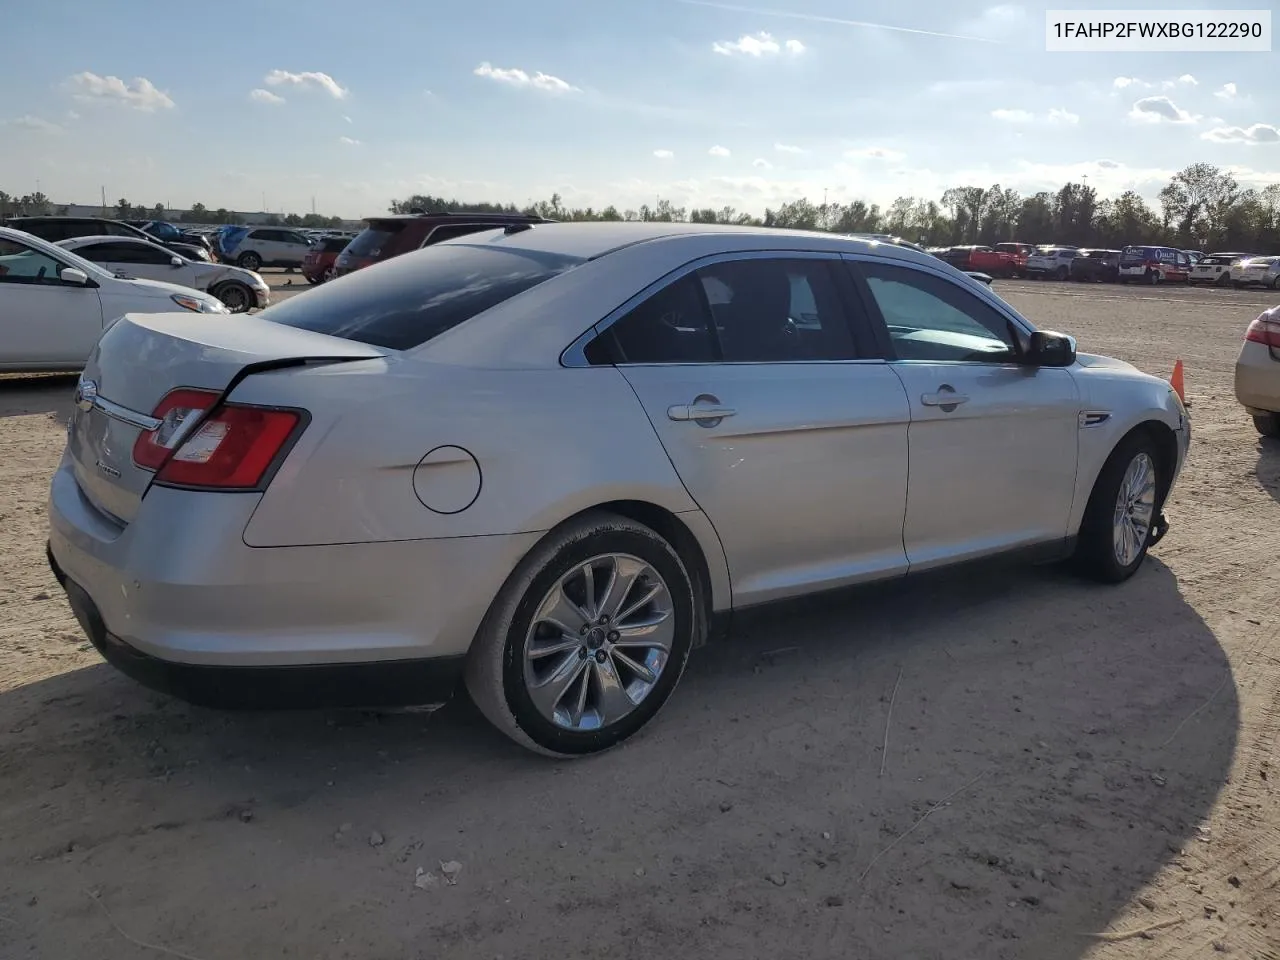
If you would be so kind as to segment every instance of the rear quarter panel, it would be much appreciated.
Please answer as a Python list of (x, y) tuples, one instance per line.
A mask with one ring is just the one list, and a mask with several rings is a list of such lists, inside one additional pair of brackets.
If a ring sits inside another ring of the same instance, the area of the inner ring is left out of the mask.
[[(573, 514), (603, 502), (626, 499), (647, 501), (677, 514), (696, 510), (628, 383), (614, 368), (485, 371), (436, 365), (412, 360), (389, 360), (255, 375), (236, 388), (232, 400), (305, 407), (313, 420), (269, 486), (243, 537), (248, 545), (260, 547), (512, 534), (546, 530)], [(475, 458), (481, 473), (480, 491), (472, 505), (455, 514), (436, 513), (424, 505), (415, 491), (414, 472), (425, 455), (440, 446), (460, 446)]]

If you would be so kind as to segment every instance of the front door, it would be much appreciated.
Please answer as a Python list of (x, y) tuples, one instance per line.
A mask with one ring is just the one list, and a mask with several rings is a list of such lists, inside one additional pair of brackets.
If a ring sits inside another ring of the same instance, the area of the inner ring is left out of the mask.
[(845, 281), (837, 258), (784, 254), (757, 256), (739, 254), (689, 271), (627, 312), (605, 333), (614, 361), (635, 391), (683, 483), (715, 527), (725, 550), (736, 607), (906, 571), (901, 532), (905, 510), (908, 402), (900, 382), (883, 359), (862, 359), (846, 308)]
[(0, 237), (0, 364), (13, 365), (65, 364), (72, 365), (86, 360), (102, 331), (102, 314), (98, 290), (91, 286), (66, 283), (59, 278), (65, 265), (42, 251), (15, 240)]
[(909, 476), (904, 544), (913, 571), (1029, 545), (1065, 539), (1074, 494), (1079, 432), (1079, 403), (1076, 382), (1067, 368), (1031, 368), (1012, 362), (1018, 348), (1007, 317), (958, 282), (926, 269), (861, 259), (853, 263), (888, 330), (894, 361), (891, 365), (905, 387), (911, 407), (909, 438)]

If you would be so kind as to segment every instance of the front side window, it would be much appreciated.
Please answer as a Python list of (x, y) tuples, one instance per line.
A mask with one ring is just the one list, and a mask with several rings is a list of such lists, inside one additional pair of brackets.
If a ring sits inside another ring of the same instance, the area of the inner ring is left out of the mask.
[(60, 272), (63, 268), (63, 264), (44, 253), (19, 242), (6, 238), (0, 238), (0, 283), (36, 285), (61, 285)]
[(1006, 318), (972, 293), (941, 277), (908, 267), (872, 262), (858, 262), (857, 267), (884, 319), (897, 359), (907, 361), (949, 361), (999, 363), (1011, 362), (1017, 355), (1016, 341)]

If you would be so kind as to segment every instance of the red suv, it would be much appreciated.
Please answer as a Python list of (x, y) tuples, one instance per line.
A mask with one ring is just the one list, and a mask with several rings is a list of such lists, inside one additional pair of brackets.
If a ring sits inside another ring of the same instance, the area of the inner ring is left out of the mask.
[(332, 277), (334, 264), (338, 256), (352, 242), (350, 237), (330, 236), (319, 239), (305, 255), (301, 271), (309, 283), (314, 284), (322, 283)]
[(449, 239), (477, 232), (519, 224), (524, 225), (556, 222), (541, 217), (515, 214), (468, 212), (415, 213), (364, 218), (368, 226), (337, 256), (331, 276), (337, 277), (408, 252)]

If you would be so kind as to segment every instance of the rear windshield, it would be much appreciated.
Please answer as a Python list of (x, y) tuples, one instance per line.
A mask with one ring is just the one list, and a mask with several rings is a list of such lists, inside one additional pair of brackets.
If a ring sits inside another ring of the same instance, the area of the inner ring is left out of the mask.
[(407, 350), (424, 343), (471, 318), (579, 264), (581, 259), (545, 253), (444, 243), (382, 262), (267, 308), (260, 317), (282, 324), (394, 350)]
[(362, 257), (378, 257), (387, 243), (405, 228), (406, 223), (402, 221), (385, 221), (370, 226), (359, 233), (345, 249), (352, 255)]
[(350, 242), (348, 238), (326, 238), (323, 242), (322, 252), (327, 253), (339, 253), (346, 249)]

